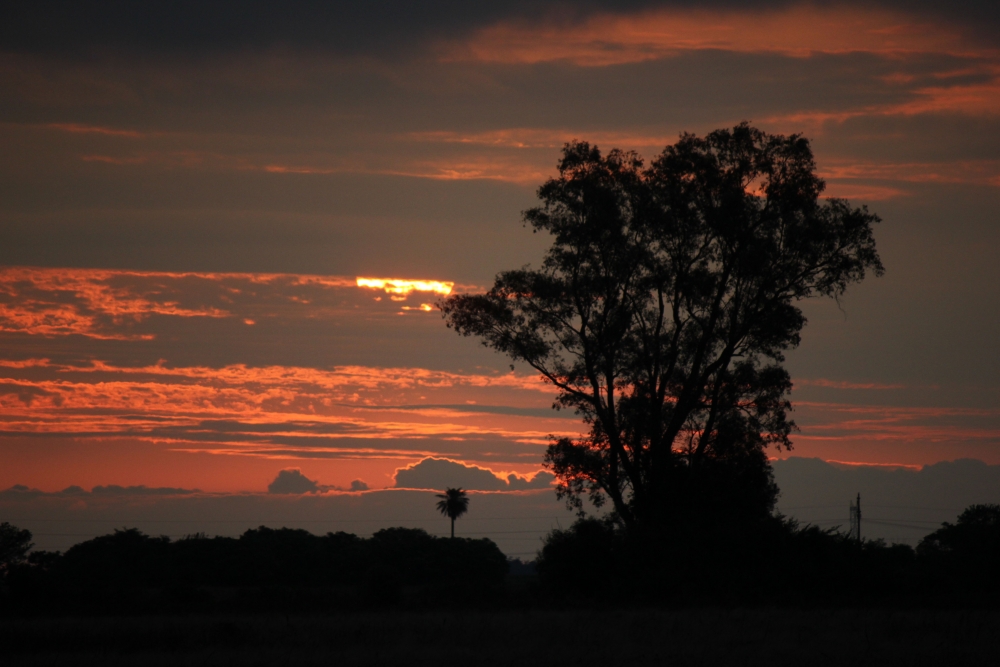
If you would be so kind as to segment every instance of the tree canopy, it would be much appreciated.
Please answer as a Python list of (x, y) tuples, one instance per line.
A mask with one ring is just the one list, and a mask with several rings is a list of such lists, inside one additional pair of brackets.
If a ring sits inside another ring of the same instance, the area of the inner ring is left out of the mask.
[(941, 528), (923, 538), (917, 550), (927, 554), (949, 554), (964, 559), (973, 558), (996, 564), (1000, 558), (1000, 504), (977, 504), (966, 508), (958, 518), (955, 524), (945, 522)]
[(32, 548), (32, 533), (27, 530), (20, 529), (4, 521), (0, 526), (0, 573), (11, 565), (22, 562)]
[(440, 304), (448, 325), (542, 374), (558, 391), (555, 407), (576, 410), (589, 428), (583, 438), (553, 440), (545, 462), (557, 477), (559, 494), (579, 509), (587, 495), (598, 505), (609, 499), (618, 518), (630, 529), (671, 522), (693, 503), (704, 509), (716, 505), (720, 514), (770, 514), (776, 495), (765, 448), (791, 448), (790, 376), (781, 365), (784, 351), (797, 345), (806, 320), (796, 302), (812, 296), (837, 297), (868, 273), (883, 273), (872, 232), (879, 217), (838, 198), (820, 199), (825, 183), (818, 177), (809, 141), (799, 135), (770, 135), (745, 124), (699, 137), (685, 133), (647, 166), (637, 154), (616, 149), (605, 155), (585, 141), (565, 145), (558, 174), (537, 190), (541, 205), (524, 212), (524, 223), (553, 237), (540, 269), (526, 268), (499, 273), (492, 288), (484, 294), (454, 294)]

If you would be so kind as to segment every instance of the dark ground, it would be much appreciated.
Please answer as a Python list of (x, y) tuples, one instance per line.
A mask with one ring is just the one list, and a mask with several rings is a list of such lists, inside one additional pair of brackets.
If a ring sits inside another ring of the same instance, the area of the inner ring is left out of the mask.
[(993, 611), (894, 611), (890, 610), (696, 609), (672, 611), (557, 611), (365, 612), (324, 615), (193, 616), (74, 618), (0, 618), (0, 663), (7, 665), (135, 665), (154, 666), (219, 665), (550, 665), (795, 665), (1000, 665), (1000, 613)]

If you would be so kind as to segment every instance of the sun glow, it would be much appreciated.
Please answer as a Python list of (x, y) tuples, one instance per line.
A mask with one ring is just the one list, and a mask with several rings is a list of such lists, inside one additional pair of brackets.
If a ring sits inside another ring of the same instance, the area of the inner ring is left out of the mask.
[(432, 292), (444, 296), (449, 295), (454, 287), (454, 282), (448, 281), (413, 280), (356, 277), (357, 286), (375, 289), (381, 289), (392, 295), (406, 296), (415, 291), (422, 292)]

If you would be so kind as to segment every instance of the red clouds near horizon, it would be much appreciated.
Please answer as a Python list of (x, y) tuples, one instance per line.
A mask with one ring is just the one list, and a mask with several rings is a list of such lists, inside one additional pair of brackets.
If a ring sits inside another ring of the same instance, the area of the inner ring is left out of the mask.
[[(551, 410), (553, 390), (535, 375), (466, 365), (471, 358), (465, 348), (450, 369), (348, 364), (310, 365), (282, 362), (272, 347), (277, 326), (282, 345), (316, 345), (309, 332), (296, 328), (312, 323), (334, 348), (343, 340), (381, 336), (396, 346), (427, 335), (436, 347), (464, 349), (436, 315), (417, 306), (453, 290), (453, 282), (262, 274), (211, 274), (11, 267), (0, 271), (0, 335), (6, 343), (0, 365), (0, 424), (8, 457), (44, 441), (85, 444), (91, 456), (120, 456), (120, 446), (153, 448), (169, 486), (199, 486), (208, 490), (249, 490), (246, 476), (235, 472), (213, 485), (186, 470), (190, 456), (224, 456), (234, 470), (245, 460), (312, 461), (314, 465), (339, 467), (336, 479), (357, 477), (358, 464), (365, 460), (371, 483), (383, 487), (396, 469), (427, 457), (444, 457), (527, 474), (537, 471), (549, 435), (573, 435), (583, 428), (572, 414)], [(900, 384), (858, 383), (805, 378), (796, 393), (826, 391), (840, 401), (800, 400), (795, 404), (803, 431), (795, 439), (798, 454), (816, 454), (837, 460), (863, 457), (872, 462), (913, 464), (934, 461), (933, 449), (919, 443), (958, 443), (962, 453), (997, 462), (977, 443), (993, 444), (1000, 435), (1000, 410), (918, 407), (848, 403), (850, 393), (893, 395), (908, 388)], [(186, 364), (174, 361), (188, 346), (224, 344), (235, 336), (244, 340), (242, 363), (220, 363), (194, 355)], [(25, 470), (6, 470), (0, 485), (18, 483), (47, 488), (67, 475), (62, 469), (49, 480), (41, 468), (25, 479)], [(142, 471), (130, 479), (89, 480), (93, 483), (141, 484)], [(855, 453), (854, 447), (879, 442), (879, 455)]]

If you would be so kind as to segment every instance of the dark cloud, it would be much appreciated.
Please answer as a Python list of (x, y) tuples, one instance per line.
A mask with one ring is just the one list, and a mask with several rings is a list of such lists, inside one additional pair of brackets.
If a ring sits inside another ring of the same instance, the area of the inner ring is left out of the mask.
[(308, 478), (297, 468), (290, 468), (279, 471), (278, 475), (268, 486), (268, 493), (275, 494), (297, 494), (314, 493), (320, 491), (318, 483)]
[(369, 485), (362, 480), (356, 479), (351, 482), (349, 489), (349, 491), (354, 492), (366, 491), (369, 490)]
[(44, 493), (38, 489), (32, 488), (25, 485), (15, 484), (8, 488), (0, 491), (0, 500), (22, 500), (44, 495)]
[(554, 479), (553, 475), (544, 471), (537, 472), (530, 480), (511, 472), (506, 479), (502, 479), (488, 469), (451, 460), (430, 457), (423, 460), (416, 464), (397, 470), (395, 477), (395, 487), (400, 488), (442, 490), (446, 488), (460, 487), (467, 490), (490, 491), (504, 491), (548, 488)]
[(202, 493), (197, 489), (189, 489), (169, 487), (148, 487), (144, 485), (127, 486), (113, 485), (102, 485), (96, 486), (89, 492), (77, 485), (70, 486), (59, 492), (49, 493), (20, 484), (16, 484), (0, 492), (0, 500), (9, 500), (26, 499), (40, 497), (125, 497), (148, 496), (158, 497), (191, 495)]
[[(320, 49), (346, 53), (399, 50), (429, 37), (460, 32), (509, 16), (536, 16), (560, 6), (563, 2), (514, 0), (492, 3), (472, 3), (450, 0), (423, 2), (382, 0), (360, 3), (344, 0), (332, 2), (304, 1), (256, 1), (216, 0), (212, 2), (153, 0), (141, 3), (95, 0), (69, 3), (56, 0), (36, 3), (6, 3), (0, 43), (9, 50), (64, 53), (114, 51), (165, 53), (183, 52), (206, 53), (235, 50), (260, 50), (277, 47), (292, 47)], [(601, 3), (587, 2), (591, 7)]]

